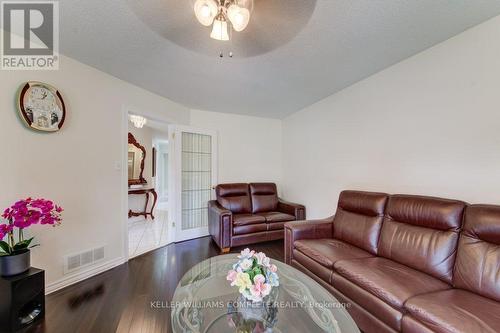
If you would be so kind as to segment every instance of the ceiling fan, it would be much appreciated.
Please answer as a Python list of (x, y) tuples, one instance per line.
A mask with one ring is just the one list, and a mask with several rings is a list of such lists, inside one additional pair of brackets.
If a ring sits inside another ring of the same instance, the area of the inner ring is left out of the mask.
[(197, 19), (203, 26), (212, 26), (212, 30), (210, 36), (211, 38), (222, 41), (228, 41), (230, 38), (230, 33), (231, 29), (237, 32), (241, 32), (248, 26), (253, 8), (253, 0), (196, 0), (194, 4), (194, 11)]

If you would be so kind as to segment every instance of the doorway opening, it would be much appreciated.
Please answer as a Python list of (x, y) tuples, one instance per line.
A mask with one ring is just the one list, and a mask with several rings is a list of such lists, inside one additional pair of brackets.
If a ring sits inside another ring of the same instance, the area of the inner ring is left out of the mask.
[(132, 258), (168, 244), (169, 240), (169, 193), (168, 189), (169, 175), (168, 159), (169, 149), (169, 139), (168, 124), (141, 116), (135, 119), (129, 115), (128, 124), (127, 148), (128, 208), (127, 233), (128, 239), (128, 257)]
[(213, 130), (177, 125), (145, 116), (133, 117), (139, 115), (124, 108), (123, 127), (124, 140), (128, 131), (128, 140), (123, 147), (122, 175), (124, 180), (123, 186), (124, 224), (124, 253), (129, 259), (172, 243), (209, 235), (208, 220), (208, 201), (215, 197), (214, 187), (217, 183), (218, 157), (218, 134)]

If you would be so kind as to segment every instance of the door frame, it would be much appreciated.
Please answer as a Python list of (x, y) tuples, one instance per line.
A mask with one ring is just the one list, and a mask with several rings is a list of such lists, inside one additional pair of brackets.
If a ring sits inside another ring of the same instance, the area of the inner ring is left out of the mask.
[[(121, 144), (121, 161), (115, 161), (114, 169), (121, 171), (121, 204), (122, 238), (122, 249), (124, 262), (127, 262), (131, 259), (129, 255), (128, 208), (128, 171), (127, 167), (128, 161), (127, 157), (128, 153), (128, 144)], [(138, 108), (123, 104), (121, 111), (121, 120), (120, 143), (122, 143), (128, 138), (129, 114), (140, 115), (150, 120), (162, 123), (164, 123), (166, 132), (170, 130), (169, 126), (177, 121), (166, 117), (163, 119), (159, 119), (144, 112), (138, 111)], [(169, 211), (169, 222), (167, 225), (167, 237), (166, 241), (160, 244), (157, 248), (165, 246), (173, 242), (171, 237), (175, 230), (173, 230)], [(168, 132), (169, 138), (171, 134)]]
[(172, 241), (179, 242), (191, 239), (207, 236), (209, 235), (208, 226), (202, 230), (197, 229), (183, 235), (181, 233), (182, 209), (182, 163), (181, 159), (182, 151), (182, 144), (180, 138), (182, 132), (186, 132), (205, 135), (210, 135), (212, 138), (212, 150), (211, 169), (212, 167), (211, 184), (212, 188), (211, 193), (211, 198), (214, 199), (214, 192), (213, 187), (218, 183), (218, 147), (219, 143), (218, 132), (214, 130), (182, 125), (169, 125), (169, 166), (170, 170), (169, 191), (169, 218), (173, 225), (172, 231), (169, 236), (175, 237)]
[[(170, 172), (168, 169), (169, 165), (169, 150), (168, 146), (169, 142), (169, 138), (165, 139), (159, 139), (153, 143), (157, 145), (156, 148), (156, 173), (155, 184), (158, 185), (163, 179), (161, 171), (167, 171), (167, 186), (166, 190), (167, 194), (167, 198), (166, 202), (168, 203), (168, 184)], [(161, 145), (166, 145), (167, 147), (166, 151), (167, 159), (165, 165), (163, 161), (162, 151), (160, 149)], [(161, 199), (162, 199), (160, 191), (156, 191), (158, 192), (158, 203), (161, 203)], [(160, 165), (163, 165), (164, 170), (160, 170)]]

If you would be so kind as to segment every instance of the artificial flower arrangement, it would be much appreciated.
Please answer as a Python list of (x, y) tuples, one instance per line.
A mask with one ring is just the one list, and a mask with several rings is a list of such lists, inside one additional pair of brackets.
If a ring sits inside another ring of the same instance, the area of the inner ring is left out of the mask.
[[(62, 221), (61, 214), (63, 209), (49, 200), (43, 199), (37, 199), (27, 198), (16, 202), (11, 207), (7, 208), (1, 216), (7, 220), (8, 224), (0, 224), (0, 257), (17, 255), (28, 251), (34, 238), (24, 239), (23, 230), (35, 224), (58, 226)], [(18, 241), (15, 240), (14, 231), (17, 227), (17, 231)], [(7, 236), (7, 241), (2, 240)]]
[(279, 278), (277, 274), (277, 266), (270, 263), (270, 259), (262, 252), (257, 253), (246, 248), (238, 257), (239, 258), (238, 262), (233, 265), (233, 269), (228, 272), (227, 276), (227, 280), (231, 282), (231, 286), (236, 286), (239, 288), (239, 292), (247, 299), (254, 302), (260, 302), (271, 293), (271, 288), (279, 286)]

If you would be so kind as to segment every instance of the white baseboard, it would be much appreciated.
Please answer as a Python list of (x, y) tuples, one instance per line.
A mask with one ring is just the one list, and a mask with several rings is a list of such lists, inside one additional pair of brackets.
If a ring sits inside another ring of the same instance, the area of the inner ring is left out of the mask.
[(74, 273), (68, 275), (58, 280), (46, 285), (45, 292), (46, 295), (50, 294), (56, 291), (99, 274), (125, 263), (127, 261), (124, 257), (120, 257), (115, 259), (105, 262), (91, 266)]

